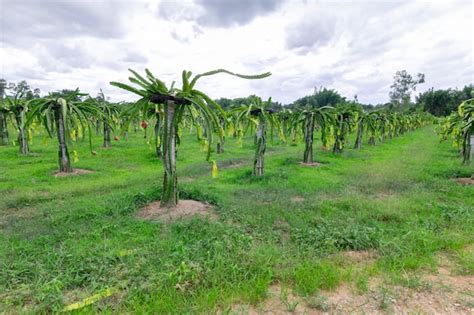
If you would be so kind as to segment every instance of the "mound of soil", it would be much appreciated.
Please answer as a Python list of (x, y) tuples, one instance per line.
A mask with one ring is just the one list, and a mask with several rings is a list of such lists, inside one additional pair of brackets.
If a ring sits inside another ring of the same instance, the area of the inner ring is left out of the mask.
[(93, 173), (93, 171), (85, 169), (73, 169), (73, 172), (69, 173), (56, 171), (54, 174), (55, 177), (63, 177), (79, 175)]
[(144, 207), (137, 213), (137, 217), (148, 220), (153, 220), (170, 221), (185, 217), (198, 216), (209, 217), (215, 219), (217, 218), (215, 214), (212, 210), (212, 208), (209, 204), (193, 200), (180, 200), (175, 208), (168, 208), (160, 206), (160, 201), (153, 202), (149, 204)]
[(463, 185), (474, 185), (474, 178), (472, 177), (468, 178), (459, 178), (457, 179), (458, 183), (462, 184)]

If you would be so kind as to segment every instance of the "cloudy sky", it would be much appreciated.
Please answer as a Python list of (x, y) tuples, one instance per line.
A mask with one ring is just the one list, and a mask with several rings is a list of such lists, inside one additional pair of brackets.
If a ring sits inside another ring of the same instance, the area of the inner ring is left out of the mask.
[(165, 81), (179, 80), (183, 68), (197, 73), (218, 68), (249, 74), (270, 71), (274, 74), (265, 80), (249, 81), (222, 75), (203, 79), (197, 87), (215, 98), (224, 97), (232, 98), (255, 94), (284, 103), (289, 103), (302, 96), (311, 94), (316, 85), (336, 89), (350, 99), (357, 93), (360, 102), (373, 104), (387, 102), (393, 75), (397, 70), (405, 69), (412, 74), (425, 72), (427, 82), (418, 89), (460, 87), (474, 82), (474, 20), (474, 2), (469, 0), (453, 1), (424, 1), (402, 0), (398, 1), (236, 0), (110, 1), (102, 0), (0, 0), (0, 76), (9, 81), (27, 80), (32, 87), (38, 87), (44, 92), (65, 88), (77, 88), (94, 95), (101, 89), (113, 100), (131, 100), (135, 97), (107, 84), (114, 79), (126, 83), (128, 67), (139, 71), (148, 68)]

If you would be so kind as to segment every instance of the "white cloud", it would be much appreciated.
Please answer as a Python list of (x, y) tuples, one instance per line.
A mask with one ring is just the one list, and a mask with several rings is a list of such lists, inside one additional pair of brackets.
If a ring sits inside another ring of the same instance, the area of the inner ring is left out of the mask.
[[(217, 68), (223, 68), (244, 73), (272, 72), (273, 76), (264, 80), (247, 81), (223, 75), (202, 79), (198, 87), (214, 97), (238, 97), (253, 94), (287, 103), (312, 92), (314, 87), (323, 86), (336, 89), (349, 98), (356, 94), (362, 103), (386, 103), (393, 74), (398, 70), (405, 69), (411, 73), (426, 73), (426, 83), (418, 89), (458, 87), (474, 82), (473, 49), (473, 7), (469, 1), (297, 1), (264, 1), (257, 5), (249, 6), (253, 2), (225, 1), (146, 1), (129, 3), (118, 1), (0, 0), (1, 21), (0, 26), (0, 76), (10, 81), (27, 80), (32, 86), (41, 88), (43, 92), (65, 88), (79, 88), (94, 95), (101, 89), (115, 100), (129, 100), (135, 97), (108, 85), (111, 80), (127, 81), (129, 66), (141, 72), (146, 66), (167, 82), (180, 79), (181, 70), (187, 69), (196, 73)], [(25, 17), (30, 22), (25, 27)]]

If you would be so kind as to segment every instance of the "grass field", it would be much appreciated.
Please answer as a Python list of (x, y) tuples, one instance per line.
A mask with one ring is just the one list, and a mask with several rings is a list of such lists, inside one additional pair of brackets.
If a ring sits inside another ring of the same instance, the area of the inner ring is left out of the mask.
[[(15, 147), (0, 147), (0, 312), (39, 312), (60, 311), (66, 306), (108, 289), (113, 294), (83, 308), (79, 312), (193, 313), (226, 312), (235, 304), (257, 304), (267, 298), (268, 287), (277, 283), (300, 297), (310, 298), (318, 295), (321, 290), (333, 290), (344, 282), (361, 292), (367, 291), (370, 279), (375, 277), (402, 285), (413, 285), (419, 272), (436, 268), (438, 253), (447, 253), (456, 261), (457, 273), (469, 275), (474, 274), (474, 254), (471, 249), (474, 237), (474, 186), (459, 186), (452, 178), (471, 176), (474, 167), (462, 166), (456, 151), (448, 142), (440, 143), (432, 127), (427, 127), (371, 147), (366, 145), (359, 151), (348, 149), (341, 156), (315, 149), (316, 160), (324, 165), (316, 168), (298, 165), (303, 153), (303, 145), (269, 144), (266, 156), (266, 176), (257, 179), (250, 177), (253, 154), (253, 139), (248, 137), (239, 149), (231, 138), (227, 140), (225, 154), (213, 156), (220, 166), (218, 179), (211, 179), (211, 168), (193, 135), (185, 135), (178, 153), (180, 198), (206, 201), (213, 204), (217, 219), (191, 218), (164, 223), (139, 220), (134, 215), (137, 209), (151, 201), (159, 199), (162, 167), (141, 133), (131, 133), (129, 141), (114, 142), (111, 149), (97, 149), (98, 155), (91, 156), (86, 142), (75, 145), (80, 160), (73, 167), (94, 171), (93, 173), (67, 177), (53, 177), (57, 162), (56, 142), (52, 140), (44, 147), (41, 136), (34, 137), (31, 156), (19, 156)], [(343, 259), (346, 251), (368, 251), (375, 255), (373, 262), (356, 267)], [(98, 148), (102, 140), (98, 136), (94, 141)]]

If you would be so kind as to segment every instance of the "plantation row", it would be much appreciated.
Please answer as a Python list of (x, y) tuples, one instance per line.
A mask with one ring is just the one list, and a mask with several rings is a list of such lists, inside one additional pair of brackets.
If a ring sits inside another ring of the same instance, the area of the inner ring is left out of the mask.
[(442, 140), (446, 140), (451, 135), (454, 145), (459, 148), (464, 164), (469, 164), (472, 156), (472, 147), (474, 144), (474, 123), (474, 98), (463, 102), (459, 105), (458, 110), (442, 120), (438, 129), (438, 133), (442, 136)]
[[(313, 149), (314, 133), (319, 131), (322, 149), (340, 153), (347, 147), (349, 134), (355, 133), (354, 149), (360, 149), (365, 139), (369, 145), (375, 145), (376, 141), (399, 136), (407, 132), (434, 122), (433, 116), (425, 112), (406, 114), (397, 112), (379, 111), (365, 112), (361, 106), (354, 102), (349, 102), (316, 108), (275, 111), (271, 109), (271, 99), (263, 101), (257, 96), (249, 98), (249, 102), (225, 111), (217, 103), (204, 93), (194, 88), (198, 78), (223, 73), (246, 79), (263, 79), (271, 73), (256, 75), (240, 75), (222, 69), (192, 76), (191, 72), (183, 71), (181, 89), (175, 87), (174, 83), (169, 87), (147, 70), (144, 77), (130, 69), (133, 75), (130, 79), (134, 86), (116, 82), (110, 84), (141, 96), (137, 102), (129, 104), (108, 102), (102, 92), (95, 99), (77, 91), (66, 93), (50, 93), (47, 97), (27, 99), (21, 91), (4, 99), (0, 106), (0, 144), (5, 145), (11, 143), (18, 146), (21, 154), (28, 154), (33, 132), (38, 133), (42, 127), (49, 137), (56, 136), (59, 144), (58, 159), (60, 172), (72, 172), (70, 148), (76, 140), (88, 138), (91, 152), (95, 154), (91, 140), (94, 129), (98, 132), (103, 128), (103, 147), (111, 146), (112, 133), (120, 133), (126, 138), (130, 127), (137, 128), (138, 123), (147, 136), (148, 126), (153, 126), (154, 141), (157, 156), (162, 159), (164, 170), (162, 206), (172, 207), (177, 204), (177, 187), (176, 156), (182, 130), (194, 127), (202, 149), (207, 151), (207, 161), (210, 157), (212, 143), (216, 142), (216, 154), (224, 153), (226, 136), (240, 143), (244, 135), (251, 134), (255, 137), (255, 152), (253, 176), (264, 175), (264, 160), (267, 136), (273, 141), (276, 136), (281, 143), (295, 143), (303, 138), (305, 145), (302, 162), (310, 165), (314, 164)], [(471, 99), (462, 104), (458, 114), (454, 114), (444, 121), (441, 132), (445, 136), (451, 133), (462, 147), (465, 163), (469, 160), (470, 145), (469, 141), (473, 126), (473, 103)], [(8, 125), (16, 126), (18, 134), (17, 141), (9, 141)], [(77, 152), (72, 150), (72, 158), (77, 160)], [(213, 160), (213, 170), (217, 166)]]

